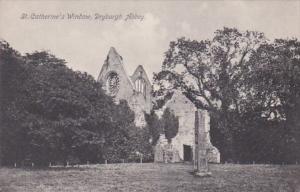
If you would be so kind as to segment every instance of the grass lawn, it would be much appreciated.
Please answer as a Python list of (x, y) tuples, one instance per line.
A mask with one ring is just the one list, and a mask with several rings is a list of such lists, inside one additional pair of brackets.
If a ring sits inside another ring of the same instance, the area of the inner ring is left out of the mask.
[(88, 167), (72, 168), (27, 169), (15, 168), (0, 168), (0, 192), (12, 192), (16, 191), (25, 192), (50, 192), (65, 191), (72, 192), (76, 191), (85, 192), (124, 191), (132, 192), (137, 191), (147, 192), (151, 191), (155, 192), (159, 191), (174, 192), (178, 191), (187, 192), (193, 191), (210, 192), (220, 191), (221, 192), (240, 192), (244, 191), (251, 192), (300, 192), (300, 166), (294, 165), (233, 165), (235, 164), (210, 165), (210, 169), (213, 177), (199, 178), (194, 177), (191, 173), (193, 169), (192, 165), (184, 164), (160, 164), (149, 163), (145, 164), (119, 164), (97, 165), (92, 165)]

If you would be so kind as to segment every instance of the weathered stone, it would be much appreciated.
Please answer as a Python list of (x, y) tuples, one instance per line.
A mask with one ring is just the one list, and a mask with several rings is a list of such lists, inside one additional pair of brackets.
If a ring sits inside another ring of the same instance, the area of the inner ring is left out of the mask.
[[(146, 124), (144, 112), (149, 113), (152, 108), (152, 99), (151, 95), (152, 87), (145, 71), (141, 65), (137, 67), (132, 76), (129, 76), (124, 68), (122, 57), (118, 54), (113, 46), (109, 51), (107, 58), (104, 63), (98, 78), (98, 81), (102, 83), (104, 90), (109, 94), (115, 96), (116, 103), (121, 99), (126, 100), (135, 114), (135, 124), (139, 127), (144, 127)], [(173, 138), (171, 143), (169, 145), (163, 133), (161, 134), (158, 142), (155, 148), (155, 162), (177, 162), (186, 160), (190, 161), (195, 160), (195, 112), (197, 109), (191, 101), (179, 91), (175, 91), (171, 99), (167, 101), (161, 110), (156, 112), (161, 115), (166, 108), (170, 108), (179, 119), (179, 127), (178, 134)], [(208, 154), (208, 158), (209, 162), (220, 163), (220, 154), (217, 148), (212, 145), (210, 141), (209, 130), (210, 129), (209, 116), (207, 112), (205, 112), (206, 118), (204, 124), (205, 131), (208, 132), (207, 138)]]
[[(104, 63), (100, 72), (98, 79), (98, 81), (102, 83), (104, 91), (105, 89), (107, 93), (115, 96), (116, 103), (121, 99), (126, 100), (131, 108), (135, 113), (135, 124), (139, 127), (145, 127), (146, 123), (144, 115), (144, 112), (149, 113), (152, 107), (151, 102), (151, 90), (152, 90), (150, 82), (145, 71), (141, 65), (139, 65), (131, 77), (129, 77), (123, 65), (123, 61), (122, 57), (118, 54), (116, 50), (112, 47), (109, 51), (107, 58)], [(116, 82), (114, 93), (110, 88), (111, 84), (109, 82), (111, 76), (117, 76), (117, 80), (112, 83)]]
[(198, 109), (195, 113), (195, 154), (196, 168), (195, 175), (203, 177), (204, 176), (208, 176), (212, 174), (209, 172), (208, 159), (208, 144), (209, 146), (208, 139), (208, 133), (206, 129), (205, 128), (205, 120), (207, 116), (205, 113), (205, 111), (201, 110)]
[[(179, 118), (179, 125), (178, 134), (172, 139), (171, 144), (173, 145), (174, 151), (178, 151), (179, 157), (180, 157), (179, 161), (183, 161), (191, 158), (189, 158), (184, 156), (184, 154), (192, 156), (191, 160), (195, 160), (195, 112), (197, 109), (191, 101), (179, 91), (174, 91), (174, 93), (170, 100), (168, 100), (161, 110), (158, 110), (157, 113), (160, 117), (162, 115), (163, 111), (167, 108), (171, 109), (175, 115)], [(207, 137), (208, 162), (219, 163), (220, 161), (220, 154), (217, 148), (212, 145), (210, 139), (209, 133), (210, 129), (210, 119), (208, 113), (204, 110), (205, 118), (205, 122), (200, 122), (204, 124), (204, 131), (208, 133)], [(158, 148), (163, 148), (162, 143), (166, 143), (166, 139), (161, 135), (157, 144), (161, 146)], [(191, 148), (191, 154), (188, 154), (190, 151), (183, 148)]]

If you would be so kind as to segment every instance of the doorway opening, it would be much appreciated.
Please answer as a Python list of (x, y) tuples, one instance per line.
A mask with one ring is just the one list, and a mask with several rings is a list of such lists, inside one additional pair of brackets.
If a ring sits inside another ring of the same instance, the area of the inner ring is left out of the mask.
[(184, 159), (184, 161), (192, 161), (192, 147), (189, 145), (183, 145), (183, 149), (184, 155), (183, 153)]

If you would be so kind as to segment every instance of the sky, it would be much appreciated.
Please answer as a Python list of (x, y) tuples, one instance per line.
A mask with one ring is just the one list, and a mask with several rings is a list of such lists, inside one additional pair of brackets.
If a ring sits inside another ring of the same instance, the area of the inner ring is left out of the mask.
[[(213, 1), (170, 1), (166, 0), (146, 1), (59, 1), (52, 0), (47, 1), (16, 1), (0, 0), (0, 38), (9, 42), (11, 46), (23, 54), (41, 50), (47, 50), (58, 57), (66, 60), (68, 66), (74, 70), (86, 72), (97, 78), (110, 47), (115, 47), (117, 51), (123, 58), (124, 66), (128, 74), (132, 74), (138, 65), (143, 65), (151, 80), (153, 72), (159, 72), (164, 58), (164, 54), (168, 49), (170, 41), (174, 41), (181, 37), (198, 40), (212, 39), (215, 31), (224, 27), (234, 27), (242, 31), (247, 30), (255, 30), (264, 32), (267, 38), (271, 40), (275, 38), (290, 38), (295, 37), (300, 39), (300, 1), (254, 1), (240, 1), (236, 0), (228, 1), (217, 0)], [(43, 19), (30, 18), (34, 14), (67, 16), (68, 13), (91, 15), (91, 19)], [(104, 15), (122, 15), (122, 19), (116, 20), (103, 20), (95, 19), (95, 14)], [(139, 17), (125, 21), (126, 17), (131, 13)], [(27, 14), (27, 19), (21, 19), (23, 14)]]

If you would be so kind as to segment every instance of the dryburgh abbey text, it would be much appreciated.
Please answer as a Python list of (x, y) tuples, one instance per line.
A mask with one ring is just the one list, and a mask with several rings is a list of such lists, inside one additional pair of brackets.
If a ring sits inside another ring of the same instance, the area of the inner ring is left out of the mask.
[(22, 13), (20, 19), (27, 20), (90, 20), (109, 21), (120, 21), (122, 20), (126, 21), (133, 20), (143, 21), (144, 19), (144, 15), (139, 14), (135, 13), (121, 14), (105, 14), (95, 13), (91, 14), (83, 13), (62, 13), (54, 14), (34, 13)]

